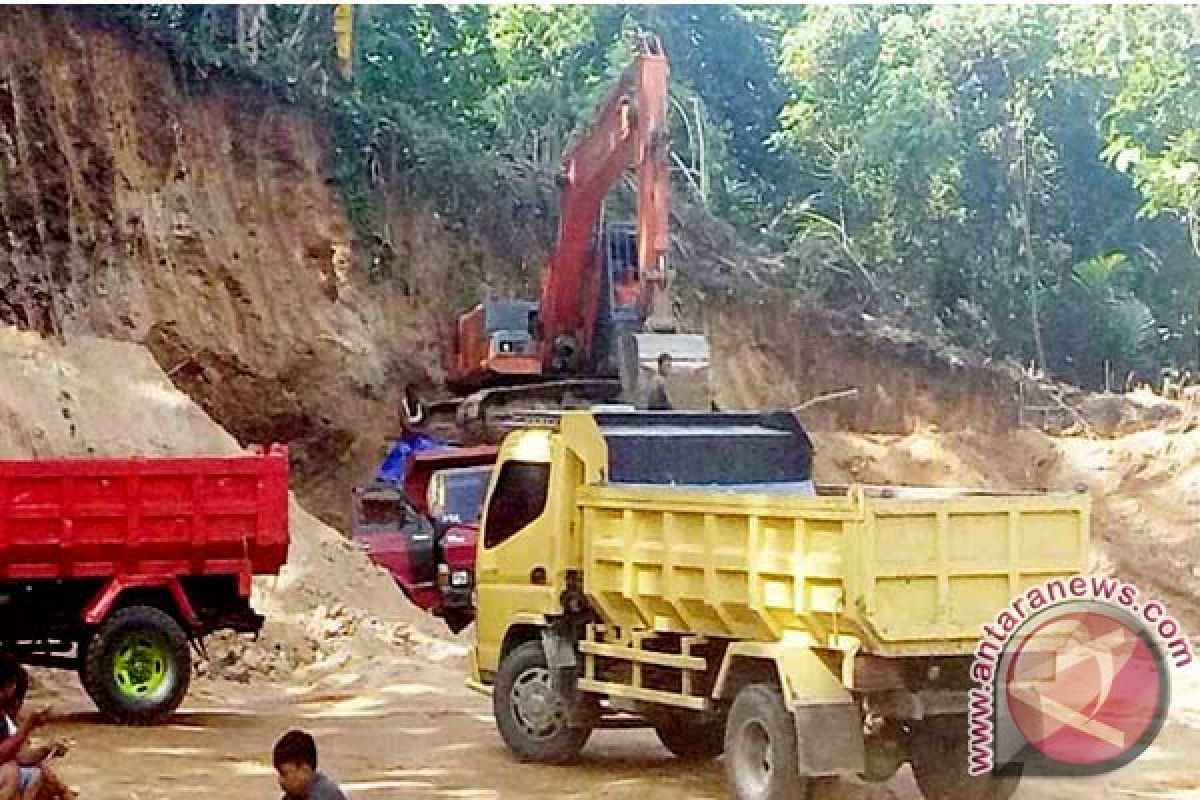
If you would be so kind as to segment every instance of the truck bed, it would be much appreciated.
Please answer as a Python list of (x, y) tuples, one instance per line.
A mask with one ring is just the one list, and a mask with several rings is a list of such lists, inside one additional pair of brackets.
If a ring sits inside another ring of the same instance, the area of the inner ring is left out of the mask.
[(581, 487), (576, 497), (582, 519), (585, 589), (608, 623), (625, 629), (637, 628), (772, 642), (792, 631), (821, 639), (844, 633), (860, 638), (864, 651), (881, 655), (969, 653), (980, 638), (980, 626), (993, 618), (1012, 598), (1034, 584), (1081, 573), (1086, 568), (1090, 505), (1086, 494), (1011, 493), (917, 487), (820, 487), (816, 493), (767, 491), (755, 486), (640, 486), (611, 484)]
[(228, 457), (59, 459), (0, 461), (0, 581), (109, 577), (124, 574), (191, 575), (276, 574), (286, 560), (288, 543), (288, 464), (286, 447), (273, 447), (269, 451)]

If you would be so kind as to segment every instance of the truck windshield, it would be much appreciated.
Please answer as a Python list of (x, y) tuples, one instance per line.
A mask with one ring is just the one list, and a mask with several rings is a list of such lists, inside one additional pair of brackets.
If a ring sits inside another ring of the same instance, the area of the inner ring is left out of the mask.
[(491, 471), (490, 467), (485, 467), (451, 472), (445, 477), (446, 491), (443, 517), (452, 518), (459, 523), (473, 525), (479, 521)]
[(541, 516), (546, 505), (551, 465), (543, 463), (508, 461), (501, 468), (489, 506), (484, 540), (485, 546), (490, 549), (503, 543)]

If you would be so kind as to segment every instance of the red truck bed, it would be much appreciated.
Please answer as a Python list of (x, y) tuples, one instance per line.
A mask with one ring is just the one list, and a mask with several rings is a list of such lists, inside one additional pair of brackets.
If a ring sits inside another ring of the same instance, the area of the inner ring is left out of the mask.
[(205, 636), (220, 630), (258, 634), (265, 619), (251, 606), (252, 576), (278, 574), (288, 555), (288, 459), (286, 447), (224, 457), (87, 458), (0, 461), (0, 632), (0, 652), (13, 654), (26, 663), (74, 670), (106, 719), (125, 724), (155, 724), (167, 720), (184, 699), (192, 674), (190, 642), (200, 644)]
[(265, 452), (227, 457), (92, 458), (0, 461), (0, 580), (28, 580), (98, 578), (127, 575), (152, 576), (236, 575), (248, 584), (251, 574), (276, 574), (286, 560), (288, 541), (288, 474), (287, 449), (278, 445)]

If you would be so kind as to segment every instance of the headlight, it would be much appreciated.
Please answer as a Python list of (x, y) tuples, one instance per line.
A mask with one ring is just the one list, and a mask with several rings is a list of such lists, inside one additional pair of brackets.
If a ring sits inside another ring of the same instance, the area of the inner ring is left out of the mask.
[(464, 587), (470, 585), (470, 572), (463, 570), (452, 572), (451, 579), (451, 585), (457, 587)]

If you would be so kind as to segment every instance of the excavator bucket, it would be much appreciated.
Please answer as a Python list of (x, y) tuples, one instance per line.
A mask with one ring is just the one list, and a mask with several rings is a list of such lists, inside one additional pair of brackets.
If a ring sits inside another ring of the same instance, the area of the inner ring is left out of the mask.
[(699, 334), (653, 333), (636, 333), (624, 337), (620, 347), (619, 367), (622, 390), (626, 401), (640, 408), (645, 407), (647, 393), (653, 377), (659, 369), (659, 359), (664, 354), (670, 356), (670, 369), (667, 379), (667, 389), (674, 409), (707, 411), (713, 409), (714, 393), (711, 377), (711, 360), (708, 339)]

